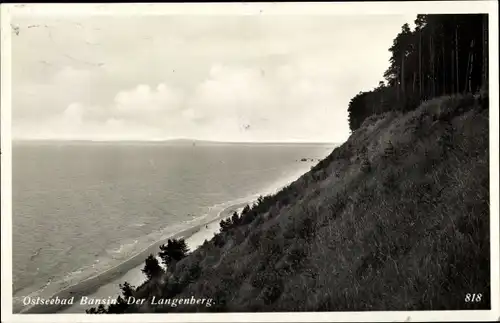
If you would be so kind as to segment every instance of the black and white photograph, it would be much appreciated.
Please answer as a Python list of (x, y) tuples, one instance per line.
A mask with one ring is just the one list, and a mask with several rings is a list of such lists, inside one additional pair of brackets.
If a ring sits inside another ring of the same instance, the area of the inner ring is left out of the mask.
[(2, 78), (1, 126), (2, 322), (53, 322), (238, 321), (370, 321), (499, 320), (498, 108), (498, 5), (497, 1), (382, 2), (90, 4), (10, 4), (1, 6)]

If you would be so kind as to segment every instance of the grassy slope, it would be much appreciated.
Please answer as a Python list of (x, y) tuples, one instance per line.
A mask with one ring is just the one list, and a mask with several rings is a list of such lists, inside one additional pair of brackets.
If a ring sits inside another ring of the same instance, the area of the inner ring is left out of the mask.
[[(202, 311), (421, 310), (489, 308), (489, 193), (488, 108), (474, 97), (453, 96), (435, 99), (425, 103), (416, 110), (404, 115), (395, 112), (369, 118), (343, 145), (280, 194), (270, 199), (270, 206), (249, 225), (242, 225), (222, 235), (224, 246), (214, 246), (214, 238), (177, 265), (173, 276), (160, 282), (149, 282), (136, 290), (136, 297), (213, 297), (216, 304), (210, 308), (189, 306), (176, 308), (144, 305), (130, 311)], [(465, 293), (483, 293), (482, 302), (474, 304), (464, 302)]]

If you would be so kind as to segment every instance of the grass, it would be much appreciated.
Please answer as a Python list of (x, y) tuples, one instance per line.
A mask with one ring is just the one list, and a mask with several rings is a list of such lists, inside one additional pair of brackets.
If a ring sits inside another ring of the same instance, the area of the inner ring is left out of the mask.
[[(163, 296), (213, 298), (215, 303), (212, 307), (198, 306), (154, 306), (130, 307), (128, 311), (184, 312), (205, 311), (307, 311), (430, 310), (485, 309), (490, 308), (488, 108), (486, 96), (457, 95), (424, 102), (417, 110), (404, 114), (393, 112), (368, 118), (348, 140), (296, 181), (275, 195), (265, 197), (240, 216), (239, 223), (220, 233), (178, 263), (165, 283), (152, 282), (144, 284), (134, 292), (137, 297)], [(468, 293), (483, 294), (481, 302), (464, 302)]]

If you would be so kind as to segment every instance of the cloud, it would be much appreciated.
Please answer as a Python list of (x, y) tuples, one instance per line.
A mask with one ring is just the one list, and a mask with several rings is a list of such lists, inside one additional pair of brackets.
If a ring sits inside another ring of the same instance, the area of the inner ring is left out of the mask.
[(133, 89), (128, 91), (121, 91), (115, 96), (112, 111), (114, 117), (145, 121), (154, 123), (161, 119), (167, 118), (168, 114), (180, 109), (182, 101), (182, 94), (177, 90), (170, 87), (163, 83), (160, 83), (152, 90), (148, 84), (140, 84)]
[(71, 66), (65, 66), (60, 69), (56, 69), (52, 75), (49, 74), (43, 81), (37, 82), (33, 81), (24, 83), (17, 81), (14, 77), (14, 83), (12, 87), (13, 95), (12, 109), (13, 113), (14, 127), (17, 120), (30, 119), (34, 122), (39, 122), (47, 117), (63, 112), (69, 105), (76, 100), (86, 100), (92, 96), (92, 88), (99, 76), (87, 70), (78, 69)]
[(335, 80), (317, 76), (323, 72), (319, 69), (310, 69), (319, 73), (302, 74), (299, 68), (287, 64), (266, 70), (236, 65), (214, 64), (204, 79), (192, 91), (177, 89), (164, 82), (154, 85), (140, 84), (131, 89), (119, 91), (109, 104), (101, 106), (86, 105), (81, 102), (72, 102), (61, 112), (39, 126), (36, 134), (31, 132), (31, 136), (75, 138), (83, 137), (87, 139), (118, 138), (124, 133), (127, 138), (143, 139), (152, 134), (157, 138), (194, 137), (200, 139), (223, 140), (260, 141), (306, 140), (311, 136), (319, 140), (331, 140), (330, 126), (336, 121), (337, 137), (346, 131), (346, 117), (342, 110), (333, 109), (330, 103), (335, 101)]
[(22, 27), (31, 24), (47, 24), (50, 28), (23, 29), (23, 33), (13, 39), (13, 133), (17, 138), (85, 138), (90, 139), (119, 138), (153, 139), (183, 137), (217, 140), (309, 140), (342, 141), (348, 136), (347, 107), (350, 98), (361, 90), (367, 90), (376, 86), (388, 64), (388, 48), (406, 17), (371, 16), (293, 16), (272, 16), (218, 17), (190, 16), (107, 18), (98, 17), (46, 18), (15, 18), (13, 22)]
[(81, 124), (82, 122), (82, 117), (84, 112), (81, 104), (77, 103), (72, 103), (64, 110), (63, 114), (63, 118), (64, 120), (69, 122), (72, 124)]

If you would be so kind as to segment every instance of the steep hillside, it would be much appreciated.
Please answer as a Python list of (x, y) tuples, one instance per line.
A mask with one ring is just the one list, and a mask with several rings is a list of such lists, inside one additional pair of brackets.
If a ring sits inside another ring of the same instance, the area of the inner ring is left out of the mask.
[[(488, 103), (486, 97), (457, 95), (437, 98), (426, 102), (410, 113), (391, 112), (368, 117), (346, 142), (299, 179), (275, 195), (263, 198), (251, 208), (247, 208), (233, 224), (175, 265), (172, 272), (150, 280), (132, 293), (137, 298), (213, 298), (213, 306), (180, 306), (142, 304), (128, 307), (127, 312), (218, 311), (278, 311), (429, 310), (489, 308), (489, 200)], [(467, 293), (482, 294), (479, 302), (466, 302)]]

